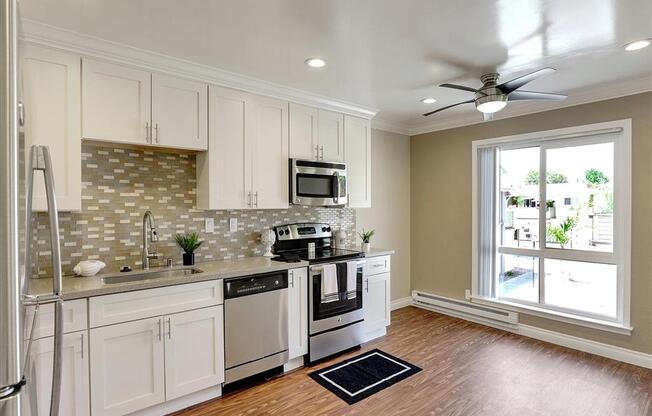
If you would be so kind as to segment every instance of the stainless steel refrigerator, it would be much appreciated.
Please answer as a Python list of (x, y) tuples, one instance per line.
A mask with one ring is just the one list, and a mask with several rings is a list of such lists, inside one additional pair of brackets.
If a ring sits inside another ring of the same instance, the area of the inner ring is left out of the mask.
[[(26, 150), (23, 131), (24, 115), (20, 100), (20, 84), (18, 31), (19, 21), (17, 0), (0, 0), (0, 336), (0, 416), (35, 415), (35, 392), (28, 367), (31, 341), (39, 307), (45, 304), (54, 304), (54, 343), (51, 391), (47, 392), (40, 391), (38, 400), (50, 400), (49, 415), (58, 415), (61, 384), (62, 318), (62, 298), (61, 261), (59, 247), (59, 233), (53, 175), (48, 149), (44, 146), (32, 146)], [(29, 295), (32, 267), (32, 196), (34, 175), (43, 175), (44, 179), (49, 221), (53, 282), (52, 293), (35, 297)], [(34, 318), (25, 323), (26, 308), (32, 308)], [(41, 397), (47, 394), (49, 398)]]

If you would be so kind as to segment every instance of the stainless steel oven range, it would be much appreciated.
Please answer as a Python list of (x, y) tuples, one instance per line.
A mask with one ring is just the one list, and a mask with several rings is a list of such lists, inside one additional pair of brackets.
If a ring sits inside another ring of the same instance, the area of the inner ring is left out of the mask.
[(308, 304), (309, 330), (309, 349), (307, 361), (312, 362), (359, 345), (364, 341), (363, 289), (363, 275), (366, 261), (362, 252), (332, 247), (332, 231), (330, 225), (318, 223), (298, 223), (274, 227), (276, 239), (273, 249), (277, 256), (273, 259), (280, 261), (304, 260), (309, 262)]

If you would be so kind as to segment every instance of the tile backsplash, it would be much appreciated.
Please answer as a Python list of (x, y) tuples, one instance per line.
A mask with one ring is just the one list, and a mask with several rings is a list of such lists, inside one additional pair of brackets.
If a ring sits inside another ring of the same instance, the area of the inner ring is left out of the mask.
[[(148, 209), (153, 212), (160, 242), (150, 244), (161, 254), (160, 259), (151, 261), (151, 266), (163, 265), (168, 257), (181, 264), (181, 252), (174, 240), (174, 234), (197, 230), (204, 242), (196, 254), (197, 262), (262, 255), (265, 249), (259, 241), (260, 232), (275, 225), (294, 222), (309, 221), (329, 223), (336, 229), (345, 229), (349, 244), (355, 243), (356, 210), (349, 208), (292, 207), (278, 210), (242, 210), (208, 211), (196, 209), (195, 154), (175, 154), (125, 148), (106, 147), (85, 143), (82, 147), (82, 212), (64, 212), (59, 214), (63, 273), (68, 275), (80, 260), (99, 259), (108, 265), (102, 272), (114, 272), (127, 265), (135, 269), (141, 266), (142, 230), (142, 215)], [(44, 213), (35, 214), (36, 275), (47, 276), (51, 275), (48, 219)], [(205, 218), (214, 218), (215, 230), (209, 234), (204, 232)], [(229, 218), (238, 218), (238, 232), (229, 233)]]

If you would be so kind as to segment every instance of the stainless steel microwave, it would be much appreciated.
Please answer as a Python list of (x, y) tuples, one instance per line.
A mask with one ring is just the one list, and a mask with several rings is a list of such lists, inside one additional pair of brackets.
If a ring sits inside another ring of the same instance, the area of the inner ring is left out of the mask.
[(344, 206), (348, 203), (347, 182), (347, 169), (345, 163), (296, 159), (290, 159), (290, 203), (296, 205), (319, 206)]

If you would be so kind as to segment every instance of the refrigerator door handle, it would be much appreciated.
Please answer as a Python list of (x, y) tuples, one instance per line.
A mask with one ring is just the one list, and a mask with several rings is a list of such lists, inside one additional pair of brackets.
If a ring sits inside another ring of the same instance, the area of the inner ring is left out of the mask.
[(63, 338), (63, 301), (60, 297), (62, 293), (62, 280), (61, 259), (59, 239), (59, 226), (51, 159), (48, 146), (34, 145), (30, 147), (27, 175), (26, 203), (25, 268), (23, 286), (23, 295), (25, 299), (29, 294), (29, 288), (32, 272), (31, 268), (32, 264), (32, 207), (34, 171), (43, 171), (49, 220), (51, 257), (53, 279), (52, 298), (54, 302), (54, 341), (52, 386), (49, 416), (59, 416), (59, 410), (61, 387), (62, 354)]

